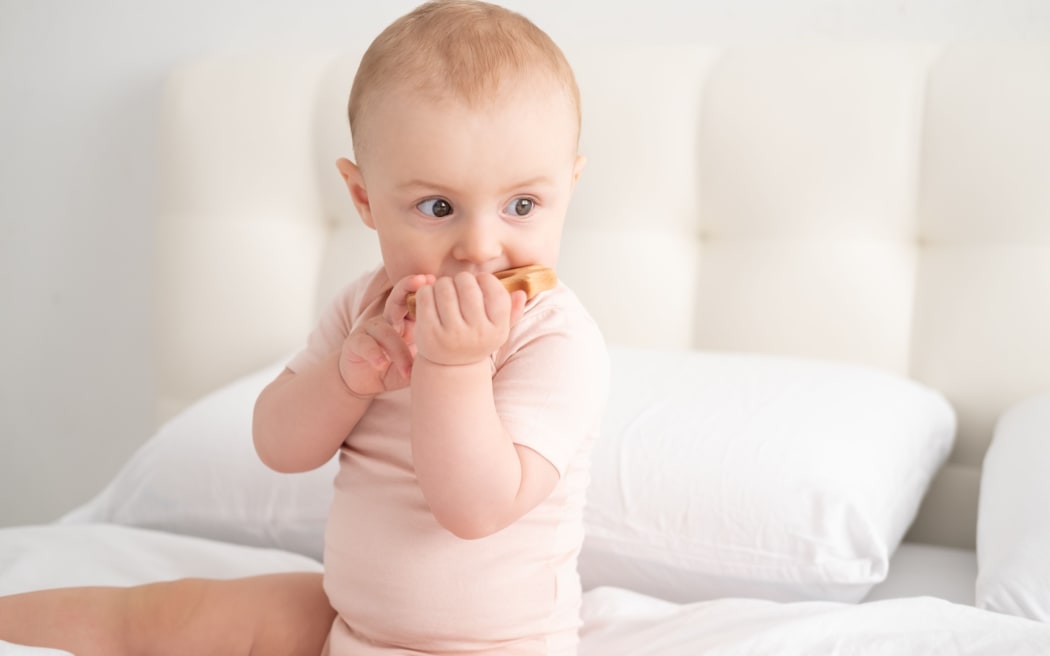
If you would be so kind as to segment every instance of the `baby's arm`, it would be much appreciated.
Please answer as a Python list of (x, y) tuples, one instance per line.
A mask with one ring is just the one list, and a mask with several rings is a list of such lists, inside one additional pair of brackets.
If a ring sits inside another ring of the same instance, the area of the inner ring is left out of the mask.
[(333, 457), (378, 393), (407, 387), (414, 357), (409, 343), (411, 332), (403, 319), (407, 313), (406, 296), (434, 279), (428, 276), (411, 276), (396, 284), (385, 303), (378, 299), (371, 313), (366, 313), (342, 343), (340, 350), (333, 352), (316, 364), (297, 372), (286, 369), (262, 391), (256, 403), (253, 420), (253, 438), (260, 459), (271, 468), (283, 472), (302, 472), (321, 466)]
[(494, 401), (489, 356), (506, 341), (510, 326), (521, 314), (525, 299), (522, 291), (509, 295), (494, 277), (461, 274), (454, 279), (444, 279), (417, 294), (417, 321), (415, 332), (418, 353), (412, 374), (412, 436), (413, 460), (419, 484), (436, 519), (451, 532), (463, 538), (485, 537), (514, 522), (549, 495), (560, 478), (553, 464), (529, 448), (515, 444), (499, 418)]
[(331, 459), (370, 404), (370, 397), (356, 396), (344, 382), (339, 367), (340, 352), (335, 352), (315, 366), (296, 373), (286, 369), (262, 391), (256, 403), (253, 418), (253, 437), (256, 450), (261, 460), (271, 469), (287, 473), (307, 471), (319, 467)]

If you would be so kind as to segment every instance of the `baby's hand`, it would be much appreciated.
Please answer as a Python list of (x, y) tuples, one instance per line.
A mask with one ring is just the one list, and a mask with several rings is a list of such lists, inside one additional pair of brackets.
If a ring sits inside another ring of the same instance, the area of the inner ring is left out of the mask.
[(391, 391), (408, 386), (415, 353), (413, 341), (413, 322), (408, 320), (406, 298), (409, 293), (418, 291), (422, 286), (434, 283), (434, 277), (427, 275), (407, 276), (396, 284), (387, 298), (381, 314), (376, 310), (364, 313), (369, 317), (361, 322), (344, 341), (339, 366), (343, 381), (353, 394), (363, 397), (371, 397), (385, 391)]
[(440, 278), (431, 285), (420, 288), (416, 293), (416, 310), (415, 343), (419, 355), (429, 361), (444, 365), (459, 365), (472, 364), (487, 358), (507, 341), (511, 325), (521, 317), (526, 300), (526, 293), (518, 290), (510, 294), (493, 274), (480, 274), (460, 273), (453, 277)]

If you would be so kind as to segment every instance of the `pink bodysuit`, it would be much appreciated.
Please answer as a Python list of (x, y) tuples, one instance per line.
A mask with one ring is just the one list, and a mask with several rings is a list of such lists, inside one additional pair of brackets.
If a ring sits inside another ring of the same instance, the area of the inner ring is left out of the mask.
[[(581, 590), (575, 562), (583, 538), (582, 511), (588, 479), (589, 452), (598, 433), (609, 377), (607, 353), (599, 329), (572, 292), (562, 285), (531, 300), (505, 345), (492, 356), (493, 385), (498, 414), (516, 443), (537, 451), (557, 468), (561, 479), (550, 497), (512, 526), (479, 540), (463, 540), (441, 527), (431, 514), (414, 475), (409, 434), (410, 389), (378, 395), (343, 445), (325, 542), (325, 589), (337, 614), (325, 653), (334, 656), (370, 656), (374, 654), (498, 654), (502, 656), (573, 656), (576, 652)], [(296, 372), (338, 349), (357, 321), (380, 312), (391, 285), (382, 268), (347, 287), (322, 317), (306, 348), (287, 365)]]

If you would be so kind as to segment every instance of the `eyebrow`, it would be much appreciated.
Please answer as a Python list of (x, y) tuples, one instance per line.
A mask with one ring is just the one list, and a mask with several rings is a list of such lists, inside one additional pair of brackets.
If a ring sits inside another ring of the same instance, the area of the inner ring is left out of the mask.
[[(413, 179), (398, 185), (397, 189), (405, 189), (420, 188), (433, 189), (443, 193), (452, 191), (450, 188), (444, 185), (421, 179)], [(554, 183), (554, 178), (543, 174), (527, 179), (508, 186), (507, 191), (524, 187), (532, 187), (540, 185), (552, 186)]]

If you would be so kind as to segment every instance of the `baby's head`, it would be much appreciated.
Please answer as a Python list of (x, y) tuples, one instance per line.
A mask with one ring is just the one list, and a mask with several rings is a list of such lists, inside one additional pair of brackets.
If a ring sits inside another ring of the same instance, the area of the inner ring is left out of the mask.
[(364, 56), (352, 88), (349, 109), (356, 164), (344, 158), (338, 165), (363, 222), (377, 231), (387, 273), (394, 281), (411, 274), (453, 275), (461, 271), (486, 272), (533, 264), (555, 267), (569, 198), (585, 161), (577, 152), (580, 126), (579, 95), (571, 68), (554, 42), (526, 18), (497, 6), (465, 0), (431, 1), (398, 20), (378, 36)]
[(372, 43), (362, 58), (351, 90), (348, 111), (355, 154), (360, 162), (370, 141), (368, 127), (370, 111), (375, 109), (377, 99), (393, 91), (410, 91), (422, 100), (455, 99), (474, 107), (484, 106), (514, 85), (543, 83), (563, 92), (575, 116), (578, 137), (580, 118), (580, 98), (573, 71), (560, 49), (547, 34), (522, 15), (492, 4), (470, 0), (435, 0), (424, 4), (393, 22)]

